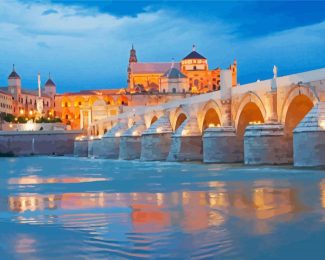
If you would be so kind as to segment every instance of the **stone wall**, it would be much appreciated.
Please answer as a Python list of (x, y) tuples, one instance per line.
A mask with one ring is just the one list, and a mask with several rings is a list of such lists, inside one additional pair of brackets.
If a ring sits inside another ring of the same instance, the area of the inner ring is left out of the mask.
[(141, 136), (122, 136), (120, 140), (120, 149), (119, 158), (123, 160), (127, 160), (140, 159), (141, 153)]
[(173, 136), (172, 138), (172, 142), (170, 151), (167, 160), (170, 161), (201, 161), (203, 153), (202, 149), (202, 136)]
[(164, 161), (166, 160), (170, 150), (171, 142), (171, 133), (161, 133), (157, 134), (143, 134), (142, 136), (141, 151), (141, 158), (139, 159), (146, 161)]
[(242, 138), (237, 136), (234, 128), (230, 127), (220, 127), (218, 128), (209, 128), (205, 130), (203, 137), (203, 161), (206, 163), (235, 163), (243, 161), (243, 142)]
[(285, 164), (292, 163), (292, 137), (284, 134), (284, 130), (283, 125), (277, 124), (265, 124), (261, 125), (252, 125), (247, 127), (246, 130), (244, 140), (244, 158), (245, 164), (255, 165), (262, 164)]
[(82, 133), (79, 131), (59, 131), (55, 132), (45, 131), (33, 131), (29, 132), (0, 132), (0, 154), (9, 154), (17, 156), (32, 155), (69, 155), (74, 153), (74, 142), (76, 137)]
[(294, 151), (294, 166), (304, 167), (325, 166), (325, 130), (321, 131), (297, 132), (294, 133), (293, 141)]
[(76, 140), (74, 143), (74, 155), (78, 157), (88, 157), (89, 150), (88, 147), (88, 140), (86, 139), (82, 139), (84, 140)]

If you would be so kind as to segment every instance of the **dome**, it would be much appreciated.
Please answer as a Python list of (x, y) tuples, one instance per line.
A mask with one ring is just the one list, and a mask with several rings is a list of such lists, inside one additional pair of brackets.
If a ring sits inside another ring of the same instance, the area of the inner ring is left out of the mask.
[(169, 70), (164, 73), (163, 77), (171, 79), (185, 78), (187, 77), (176, 68), (175, 67), (171, 67)]

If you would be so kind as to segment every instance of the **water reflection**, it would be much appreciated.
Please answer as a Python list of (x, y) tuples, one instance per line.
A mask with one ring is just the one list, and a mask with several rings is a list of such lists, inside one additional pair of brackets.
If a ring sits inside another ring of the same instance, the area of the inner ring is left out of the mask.
[[(0, 239), (3, 243), (0, 249), (8, 253), (10, 259), (47, 259), (50, 251), (54, 259), (67, 259), (66, 251), (78, 259), (131, 259), (135, 258), (164, 259), (266, 259), (265, 255), (274, 252), (281, 252), (281, 247), (289, 240), (299, 241), (301, 234), (324, 231), (323, 222), (325, 203), (325, 180), (322, 175), (316, 175), (313, 180), (296, 177), (261, 178), (258, 172), (251, 173), (248, 169), (237, 175), (228, 172), (220, 174), (223, 168), (213, 167), (209, 170), (195, 169), (194, 165), (184, 166), (174, 165), (155, 171), (155, 165), (145, 166), (144, 171), (132, 172), (133, 165), (123, 162), (91, 165), (87, 162), (80, 166), (83, 170), (87, 166), (91, 171), (80, 172), (80, 167), (74, 166), (70, 177), (66, 170), (70, 162), (65, 161), (56, 171), (45, 170), (44, 166), (29, 166), (23, 170), (13, 168), (1, 177), (1, 183), (9, 186), (0, 191)], [(310, 245), (316, 242), (310, 234)], [(174, 166), (184, 168), (173, 170)]]
[[(189, 191), (165, 193), (106, 193), (102, 192), (90, 193), (69, 193), (44, 195), (34, 194), (25, 194), (9, 197), (9, 207), (11, 211), (22, 213), (28, 211), (56, 210), (58, 209), (65, 210), (70, 213), (74, 210), (81, 210), (101, 208), (105, 209), (119, 208), (132, 210), (129, 217), (135, 232), (161, 232), (173, 225), (178, 227), (186, 232), (195, 232), (207, 229), (212, 226), (220, 226), (230, 217), (236, 217), (254, 224), (253, 230), (258, 233), (266, 233), (272, 231), (270, 224), (276, 222), (280, 222), (287, 221), (293, 218), (297, 213), (302, 212), (304, 208), (299, 200), (298, 192), (293, 188), (262, 187), (247, 186), (240, 183), (227, 183), (231, 190), (226, 190), (225, 184), (217, 187), (222, 187), (222, 191)], [(320, 187), (325, 188), (325, 181)], [(324, 194), (324, 188), (321, 193)]]
[(71, 177), (51, 178), (44, 178), (37, 176), (25, 176), (27, 177), (15, 178), (11, 178), (8, 180), (8, 184), (26, 185), (43, 184), (47, 184), (68, 183), (83, 183), (90, 182), (107, 181), (111, 179), (105, 178), (84, 177)]

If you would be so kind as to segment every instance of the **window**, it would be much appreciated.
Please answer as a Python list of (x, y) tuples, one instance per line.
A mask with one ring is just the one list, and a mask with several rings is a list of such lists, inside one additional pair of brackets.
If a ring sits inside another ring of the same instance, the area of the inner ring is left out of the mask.
[(197, 67), (195, 66), (193, 66), (193, 70), (197, 70)]
[(174, 93), (176, 93), (176, 88), (173, 88), (172, 91)]
[(67, 115), (66, 114), (65, 119), (69, 119), (69, 116)]

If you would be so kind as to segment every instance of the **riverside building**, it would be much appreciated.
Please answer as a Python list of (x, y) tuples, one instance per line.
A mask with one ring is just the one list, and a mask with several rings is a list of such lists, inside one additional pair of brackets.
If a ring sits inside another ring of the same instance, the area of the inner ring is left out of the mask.
[[(28, 118), (33, 118), (37, 110), (37, 99), (39, 96), (38, 89), (33, 90), (25, 88), (23, 88), (20, 75), (16, 71), (13, 65), (13, 69), (8, 78), (8, 85), (0, 88), (0, 111), (5, 113)], [(43, 101), (44, 116), (55, 116), (54, 105), (54, 100), (56, 92), (56, 86), (49, 75), (49, 78), (41, 90), (41, 97)]]

